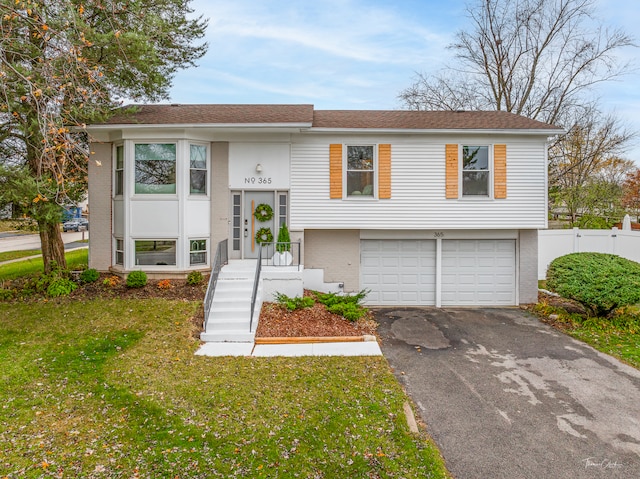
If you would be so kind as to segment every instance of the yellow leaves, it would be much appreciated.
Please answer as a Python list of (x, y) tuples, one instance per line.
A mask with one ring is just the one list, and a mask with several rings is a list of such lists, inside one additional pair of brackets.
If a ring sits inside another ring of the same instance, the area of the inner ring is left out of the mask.
[(78, 11), (81, 16), (83, 14), (85, 10), (83, 5), (81, 5), (78, 7)]
[(114, 34), (116, 38), (119, 38), (121, 35), (121, 31), (119, 30), (117, 30)]
[(49, 201), (48, 198), (44, 197), (42, 194), (38, 193), (38, 195), (31, 201), (34, 203), (43, 202), (47, 202)]

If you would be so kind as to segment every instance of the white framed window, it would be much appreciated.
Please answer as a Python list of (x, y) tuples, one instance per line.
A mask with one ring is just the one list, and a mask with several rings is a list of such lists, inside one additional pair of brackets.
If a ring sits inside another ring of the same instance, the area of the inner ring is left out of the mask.
[(461, 161), (462, 165), (461, 185), (462, 197), (490, 197), (492, 193), (491, 188), (491, 148), (487, 146), (462, 145), (461, 150)]
[(176, 194), (176, 143), (136, 143), (134, 147), (135, 179), (135, 194)]
[(207, 265), (207, 239), (193, 239), (189, 241), (190, 245), (190, 266), (199, 265)]
[(208, 148), (204, 145), (194, 144), (190, 144), (190, 193), (192, 195), (207, 195), (207, 185), (208, 179), (207, 170), (207, 154)]
[(142, 239), (140, 240), (135, 240), (135, 265), (154, 265), (163, 266), (167, 265), (172, 266), (176, 266), (176, 240)]
[(375, 170), (376, 162), (374, 145), (346, 145), (346, 152), (345, 170), (346, 182), (346, 197), (352, 198), (363, 197), (374, 198), (376, 193), (375, 190), (375, 180), (376, 174)]
[(120, 238), (116, 238), (115, 243), (115, 264), (123, 266), (124, 264), (124, 240)]
[(122, 196), (124, 191), (124, 145), (117, 145), (115, 148), (114, 175), (114, 196)]

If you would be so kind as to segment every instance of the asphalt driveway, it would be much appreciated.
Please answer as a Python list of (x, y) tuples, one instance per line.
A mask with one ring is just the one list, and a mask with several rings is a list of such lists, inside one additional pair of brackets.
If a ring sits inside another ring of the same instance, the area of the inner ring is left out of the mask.
[(382, 340), (382, 350), (399, 379), (415, 402), (430, 434), (438, 444), (450, 470), (456, 479), (502, 478), (640, 478), (640, 372), (547, 326), (528, 313), (516, 308), (490, 309), (384, 308), (375, 311)]

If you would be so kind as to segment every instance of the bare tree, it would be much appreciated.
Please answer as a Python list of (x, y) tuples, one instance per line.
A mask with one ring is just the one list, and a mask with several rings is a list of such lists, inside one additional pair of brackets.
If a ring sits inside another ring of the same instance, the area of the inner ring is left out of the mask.
[(415, 83), (400, 93), (399, 98), (409, 109), (472, 109), (505, 110), (553, 124), (566, 124), (566, 114), (585, 103), (585, 94), (595, 85), (617, 78), (628, 70), (628, 65), (619, 63), (615, 55), (620, 49), (633, 44), (633, 40), (620, 29), (607, 29), (594, 18), (594, 0), (477, 0), (466, 8), (472, 25), (457, 33), (455, 42), (449, 47), (455, 52), (455, 62), (438, 75), (419, 74)]
[(579, 116), (574, 117), (565, 135), (556, 139), (549, 149), (549, 183), (551, 187), (551, 206), (564, 206), (574, 223), (579, 214), (598, 214), (606, 210), (610, 212), (616, 210), (622, 193), (622, 182), (633, 166), (633, 162), (619, 158), (635, 134), (624, 127), (619, 119), (612, 115), (604, 116), (594, 109), (581, 110)]

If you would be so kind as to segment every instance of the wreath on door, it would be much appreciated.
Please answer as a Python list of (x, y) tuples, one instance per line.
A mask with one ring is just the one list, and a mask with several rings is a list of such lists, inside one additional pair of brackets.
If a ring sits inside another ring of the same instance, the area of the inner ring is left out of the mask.
[(255, 237), (256, 244), (269, 243), (273, 242), (273, 236), (272, 232), (270, 228), (263, 227), (257, 230)]
[(262, 203), (262, 204), (257, 205), (254, 212), (254, 216), (258, 221), (263, 222), (270, 221), (273, 217), (273, 210), (271, 206), (267, 204)]

